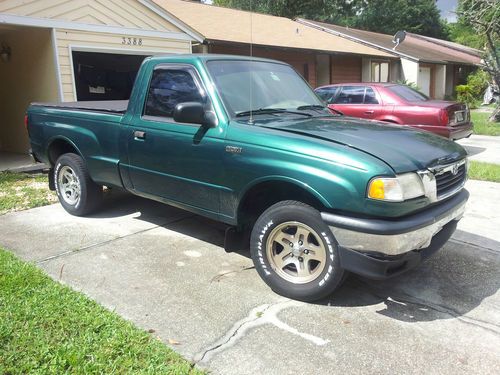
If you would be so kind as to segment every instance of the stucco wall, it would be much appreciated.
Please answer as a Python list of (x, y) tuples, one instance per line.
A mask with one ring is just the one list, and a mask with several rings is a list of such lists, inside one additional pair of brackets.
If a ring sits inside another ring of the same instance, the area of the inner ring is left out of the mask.
[(1, 118), (0, 125), (0, 149), (6, 151), (26, 153), (29, 147), (28, 137), (24, 124), (24, 114), (29, 103), (35, 101), (57, 101), (57, 89), (55, 68), (50, 30), (22, 28), (0, 35), (0, 41), (10, 46), (12, 51), (11, 60), (6, 63), (0, 60), (0, 114)]
[(402, 78), (408, 82), (415, 83), (415, 85), (418, 81), (419, 66), (418, 62), (415, 62), (401, 57)]

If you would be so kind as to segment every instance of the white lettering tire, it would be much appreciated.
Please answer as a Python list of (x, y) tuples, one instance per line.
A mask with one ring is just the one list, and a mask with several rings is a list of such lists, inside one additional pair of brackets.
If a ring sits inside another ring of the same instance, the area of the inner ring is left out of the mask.
[(272, 290), (281, 295), (294, 299), (304, 301), (315, 301), (326, 297), (339, 287), (344, 279), (344, 271), (340, 266), (337, 243), (329, 228), (322, 220), (319, 212), (310, 206), (296, 201), (282, 201), (268, 208), (258, 219), (252, 231), (250, 247), (252, 259), (259, 274)]

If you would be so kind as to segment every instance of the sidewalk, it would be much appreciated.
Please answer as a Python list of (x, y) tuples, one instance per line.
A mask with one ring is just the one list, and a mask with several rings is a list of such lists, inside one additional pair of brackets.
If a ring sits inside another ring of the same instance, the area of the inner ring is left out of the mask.
[(492, 163), (496, 164), (500, 164), (500, 136), (473, 135), (469, 138), (462, 139), (456, 142), (461, 145), (466, 149), (470, 156), (470, 160), (474, 160), (484, 162)]

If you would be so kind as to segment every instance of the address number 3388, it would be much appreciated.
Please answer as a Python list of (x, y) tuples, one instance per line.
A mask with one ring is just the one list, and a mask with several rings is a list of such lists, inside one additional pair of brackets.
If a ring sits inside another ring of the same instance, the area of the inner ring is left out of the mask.
[(122, 37), (122, 45), (127, 45), (142, 46), (143, 44), (142, 38), (128, 37)]

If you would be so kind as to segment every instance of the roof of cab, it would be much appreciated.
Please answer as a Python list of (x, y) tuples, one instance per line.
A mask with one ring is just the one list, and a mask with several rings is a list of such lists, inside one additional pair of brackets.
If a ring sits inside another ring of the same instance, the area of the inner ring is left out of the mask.
[(177, 62), (189, 60), (207, 61), (220, 60), (249, 61), (262, 61), (282, 64), (285, 65), (289, 65), (286, 63), (281, 61), (258, 57), (250, 56), (235, 55), (219, 54), (178, 54), (174, 55), (158, 55), (152, 56), (146, 59), (161, 62), (169, 62), (167, 61)]

